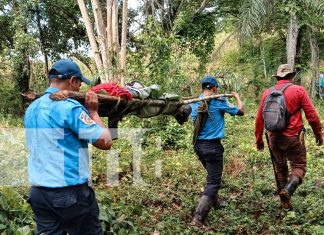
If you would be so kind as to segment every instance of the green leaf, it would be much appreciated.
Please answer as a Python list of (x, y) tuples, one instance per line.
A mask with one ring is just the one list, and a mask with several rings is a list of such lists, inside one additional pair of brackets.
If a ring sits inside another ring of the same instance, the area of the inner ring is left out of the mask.
[(27, 235), (31, 234), (31, 230), (29, 226), (26, 226), (22, 227), (18, 228), (18, 229), (15, 234), (20, 235)]
[(322, 226), (318, 225), (320, 226), (315, 226), (315, 230), (317, 233), (315, 234), (324, 234), (324, 226)]
[(4, 230), (3, 229), (7, 228), (7, 225), (4, 224), (0, 224), (0, 230)]
[(109, 222), (108, 215), (105, 209), (105, 208), (100, 207), (99, 212), (99, 220), (107, 222)]

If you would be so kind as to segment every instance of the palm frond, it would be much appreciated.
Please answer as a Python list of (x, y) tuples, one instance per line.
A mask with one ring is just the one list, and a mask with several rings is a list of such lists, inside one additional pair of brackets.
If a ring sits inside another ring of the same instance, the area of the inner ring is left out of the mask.
[(319, 16), (323, 16), (324, 14), (324, 1), (322, 0), (301, 0), (305, 7), (312, 12)]
[(304, 8), (304, 12), (308, 19), (308, 21), (307, 23), (312, 26), (316, 26), (320, 28), (323, 27), (324, 19), (324, 1), (322, 0), (301, 0), (302, 3)]
[(240, 40), (243, 41), (249, 38), (253, 38), (254, 33), (260, 30), (266, 19), (271, 13), (271, 11), (273, 4), (271, 0), (247, 0), (242, 6), (240, 11), (240, 15), (238, 25), (238, 31), (240, 36)]

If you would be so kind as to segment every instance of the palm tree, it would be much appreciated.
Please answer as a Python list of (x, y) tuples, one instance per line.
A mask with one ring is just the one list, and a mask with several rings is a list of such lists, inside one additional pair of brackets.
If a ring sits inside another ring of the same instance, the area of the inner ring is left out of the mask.
[(311, 50), (311, 64), (312, 74), (310, 97), (314, 98), (316, 93), (315, 88), (316, 80), (319, 79), (319, 50), (318, 43), (317, 39), (319, 31), (320, 31), (324, 24), (324, 4), (323, 0), (303, 0), (305, 12), (304, 16), (308, 31), (309, 39)]
[(253, 38), (260, 40), (262, 46), (262, 32), (268, 32), (272, 25), (276, 25), (281, 24), (280, 18), (284, 11), (284, 17), (288, 17), (288, 22), (286, 28), (286, 37), (287, 63), (291, 64), (294, 68), (298, 49), (297, 46), (297, 41), (299, 36), (299, 26), (303, 23), (309, 33), (309, 38), (312, 54), (312, 72), (313, 70), (311, 96), (314, 97), (315, 92), (315, 80), (318, 79), (318, 75), (319, 63), (318, 54), (317, 32), (323, 27), (324, 17), (324, 4), (323, 0), (288, 0), (284, 1), (266, 0), (246, 0), (241, 8), (241, 12), (237, 26), (240, 36), (241, 41)]

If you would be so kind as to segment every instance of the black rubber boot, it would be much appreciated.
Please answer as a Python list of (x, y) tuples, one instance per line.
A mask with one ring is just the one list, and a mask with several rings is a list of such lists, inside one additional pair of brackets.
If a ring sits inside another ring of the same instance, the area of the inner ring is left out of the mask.
[(225, 200), (223, 200), (219, 197), (218, 192), (215, 197), (214, 204), (213, 206), (215, 210), (220, 209), (222, 209), (226, 207), (226, 203)]
[(283, 206), (284, 209), (291, 210), (293, 209), (291, 202), (291, 197), (296, 190), (299, 185), (300, 185), (301, 181), (298, 176), (292, 175), (291, 176), (288, 181), (288, 182), (282, 190), (281, 189), (280, 196)]
[(194, 217), (192, 221), (192, 225), (199, 227), (202, 227), (209, 212), (214, 204), (214, 200), (211, 198), (205, 195), (203, 195), (200, 199), (199, 203), (196, 210)]
[(283, 182), (279, 182), (278, 194), (279, 192), (280, 194), (281, 190), (283, 190), (284, 189), (287, 183), (287, 181), (281, 181)]

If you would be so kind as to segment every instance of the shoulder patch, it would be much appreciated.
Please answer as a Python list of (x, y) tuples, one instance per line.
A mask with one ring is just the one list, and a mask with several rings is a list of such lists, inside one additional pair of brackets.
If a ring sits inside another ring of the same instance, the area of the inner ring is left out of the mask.
[(233, 104), (228, 101), (227, 102), (228, 107), (232, 108), (235, 107)]
[(224, 101), (228, 100), (225, 98), (227, 97), (222, 96), (218, 98), (217, 99), (217, 100)]
[(79, 117), (80, 120), (87, 125), (90, 125), (95, 124), (95, 121), (91, 119), (91, 117), (84, 111), (82, 111)]

